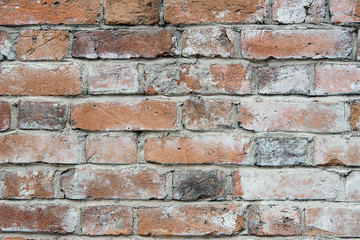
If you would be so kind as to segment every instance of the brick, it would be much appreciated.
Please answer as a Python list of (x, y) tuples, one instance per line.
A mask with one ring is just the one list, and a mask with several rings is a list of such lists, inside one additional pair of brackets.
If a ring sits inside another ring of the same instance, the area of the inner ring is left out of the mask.
[(34, 129), (57, 130), (64, 129), (66, 125), (67, 118), (68, 112), (66, 106), (59, 103), (53, 102), (41, 102), (25, 101), (21, 101), (18, 106), (18, 127), (21, 129)]
[(360, 103), (359, 101), (355, 101), (350, 104), (350, 124), (352, 129), (356, 131), (359, 131), (360, 129)]
[(81, 83), (79, 66), (75, 64), (48, 64), (44, 65), (31, 63), (32, 64), (2, 64), (0, 67), (0, 95), (25, 95), (48, 96), (73, 95), (77, 95), (81, 94)]
[(301, 230), (302, 226), (301, 215), (300, 209), (298, 207), (286, 206), (271, 206), (251, 205), (248, 209), (249, 214), (248, 218), (249, 224), (249, 234), (253, 235), (266, 236), (274, 236), (272, 235), (284, 236), (301, 235)]
[(6, 135), (0, 136), (0, 163), (36, 163), (69, 164), (74, 164), (78, 163), (82, 153), (79, 140), (76, 136), (72, 135), (36, 135), (14, 134)]
[(294, 132), (298, 131), (313, 132), (322, 132), (333, 133), (347, 131), (348, 129), (347, 116), (345, 116), (345, 105), (342, 103), (329, 103), (311, 102), (307, 103), (291, 102), (242, 102), (239, 108), (239, 117), (238, 119), (244, 129), (258, 131), (289, 131)]
[(88, 92), (91, 94), (126, 94), (137, 93), (139, 88), (137, 64), (112, 64), (108, 63), (102, 63), (91, 65), (86, 66), (87, 71), (88, 87)]
[(205, 100), (201, 98), (192, 98), (185, 101), (183, 109), (183, 121), (185, 125), (186, 129), (195, 130), (205, 130), (216, 129), (220, 127), (225, 127), (229, 128), (232, 127), (231, 112), (231, 102), (227, 101), (217, 100)]
[(239, 64), (215, 64), (211, 65), (189, 64), (154, 64), (145, 66), (145, 93), (151, 95), (156, 95), (160, 94), (169, 95), (182, 95), (192, 93), (215, 94), (237, 94), (242, 95), (251, 93), (251, 81), (252, 67)]
[(351, 32), (338, 30), (326, 29), (308, 29), (306, 30), (244, 30), (241, 34), (241, 40), (242, 54), (244, 58), (259, 59), (277, 58), (278, 59), (290, 59), (288, 58), (299, 59), (310, 58), (317, 59), (326, 58), (330, 59), (343, 58), (350, 58), (352, 50), (352, 36)]
[(345, 23), (352, 22), (356, 23), (360, 22), (360, 6), (358, 1), (354, 0), (331, 0), (329, 1), (330, 11), (331, 21), (337, 23)]
[(131, 164), (137, 162), (137, 148), (136, 137), (132, 136), (111, 137), (105, 136), (98, 136), (94, 135), (87, 138), (86, 151), (87, 161), (92, 163), (103, 164)]
[(360, 220), (360, 210), (353, 207), (343, 207), (339, 206), (337, 207), (316, 207), (308, 208), (305, 215), (306, 223), (307, 234), (311, 236), (328, 236), (351, 237), (360, 237), (360, 228), (359, 224)]
[(173, 199), (178, 200), (193, 201), (206, 199), (207, 200), (219, 200), (225, 198), (225, 192), (226, 176), (223, 172), (215, 170), (210, 171), (192, 170), (175, 170), (173, 177)]
[(222, 205), (192, 206), (178, 206), (151, 208), (147, 208), (143, 207), (139, 209), (138, 235), (155, 236), (211, 236), (232, 235), (238, 233), (244, 229), (244, 219), (243, 210), (241, 207), (234, 205)]
[(11, 47), (12, 45), (7, 32), (3, 30), (0, 30), (0, 61), (6, 59), (11, 55), (12, 55), (11, 51)]
[(92, 207), (87, 207), (81, 210), (81, 222), (82, 230), (83, 234), (88, 235), (128, 235), (132, 233), (133, 228), (132, 224), (133, 220), (132, 208), (127, 206), (96, 206)]
[(77, 210), (73, 207), (50, 205), (14, 205), (0, 204), (0, 227), (2, 232), (28, 232), (51, 233), (58, 233), (62, 234), (69, 233), (73, 233), (75, 230), (77, 219)]
[(293, 23), (319, 23), (324, 20), (326, 15), (325, 0), (300, 0), (296, 1), (288, 0), (275, 0), (273, 3), (273, 20), (282, 23), (290, 24)]
[(105, 0), (104, 5), (105, 22), (112, 25), (119, 24), (136, 25), (140, 25), (155, 24), (159, 22), (159, 1), (155, 0)]
[(249, 138), (242, 136), (231, 136), (210, 135), (206, 136), (176, 137), (146, 138), (144, 153), (145, 151), (145, 160), (149, 162), (168, 164), (246, 164), (251, 162), (250, 151), (251, 147), (251, 143)]
[(307, 150), (309, 142), (308, 138), (285, 138), (269, 137), (264, 138), (260, 138), (256, 139), (256, 148), (255, 157), (257, 165), (266, 166), (284, 166), (295, 165), (305, 165), (307, 158)]
[(360, 200), (360, 172), (351, 172), (346, 178), (346, 199), (349, 201), (354, 201), (359, 202)]
[(182, 36), (183, 48), (182, 55), (186, 57), (235, 57), (235, 33), (230, 28), (218, 27), (212, 27), (210, 28), (186, 29)]
[(9, 129), (11, 124), (11, 114), (10, 105), (9, 103), (4, 101), (0, 101), (0, 132), (3, 131), (5, 131)]
[(271, 66), (261, 67), (257, 69), (256, 74), (258, 80), (259, 92), (261, 94), (271, 95), (274, 94), (309, 94), (310, 86), (312, 82), (311, 67), (310, 65), (282, 65), (280, 66)]
[(33, 238), (29, 239), (31, 238), (17, 237), (5, 237), (1, 239), (4, 240), (55, 240), (52, 238), (53, 239), (47, 238)]
[(16, 51), (18, 60), (24, 60), (22, 61), (31, 60), (63, 60), (66, 56), (68, 46), (69, 42), (69, 32), (65, 30), (51, 30), (47, 31), (35, 30), (29, 30), (21, 32), (17, 45)]
[(242, 0), (227, 0), (221, 1), (211, 0), (205, 1), (183, 0), (164, 0), (165, 16), (165, 22), (173, 24), (181, 24), (204, 23), (252, 23), (263, 22), (268, 13), (268, 6), (269, 4), (267, 0), (252, 0), (248, 1)]
[[(356, 94), (360, 93), (360, 76), (359, 78), (360, 70), (360, 65), (348, 64), (347, 65), (341, 64), (322, 64), (316, 66), (315, 71), (315, 94), (318, 95), (348, 94)], [(341, 81), (338, 80), (341, 79)]]
[(166, 197), (166, 192), (165, 188), (166, 180), (166, 176), (152, 169), (144, 169), (126, 168), (128, 169), (112, 170), (102, 170), (80, 169), (72, 169), (62, 174), (60, 181), (61, 188), (64, 193), (66, 198), (73, 199), (162, 199)]
[(347, 138), (343, 138), (339, 136), (334, 136), (330, 138), (324, 138), (320, 137), (315, 139), (314, 156), (314, 160), (316, 165), (323, 166), (360, 166), (360, 138), (356, 137)]
[(175, 102), (169, 101), (164, 101), (151, 100), (147, 101), (130, 103), (119, 103), (107, 102), (103, 103), (87, 102), (82, 104), (74, 105), (72, 108), (71, 119), (73, 128), (91, 130), (170, 130), (175, 129), (176, 125), (177, 109)]
[(4, 182), (3, 197), (6, 198), (18, 199), (41, 198), (54, 198), (54, 186), (53, 188), (54, 180), (54, 171), (47, 171), (43, 170), (39, 171), (21, 171), (6, 171), (5, 176), (3, 182)]
[(108, 30), (98, 31), (81, 31), (74, 34), (74, 40), (72, 48), (72, 56), (92, 59), (96, 58), (113, 59), (146, 58), (153, 58), (169, 56), (175, 56), (175, 32), (173, 31), (162, 28), (162, 29), (129, 30), (116, 30), (112, 31)]
[(17, 25), (40, 24), (93, 24), (97, 22), (97, 18), (100, 13), (100, 0), (81, 0), (67, 1), (45, 0), (41, 0), (37, 1), (33, 0), (30, 1), (16, 0), (10, 1), (0, 1), (0, 25)]
[(335, 173), (319, 170), (308, 169), (304, 170), (298, 169), (285, 169), (281, 170), (271, 169), (243, 169), (235, 172), (233, 179), (233, 192), (234, 196), (241, 197), (245, 200), (263, 200), (267, 199), (290, 200), (323, 200), (321, 199), (333, 200), (337, 198), (343, 187), (341, 180), (339, 175)]

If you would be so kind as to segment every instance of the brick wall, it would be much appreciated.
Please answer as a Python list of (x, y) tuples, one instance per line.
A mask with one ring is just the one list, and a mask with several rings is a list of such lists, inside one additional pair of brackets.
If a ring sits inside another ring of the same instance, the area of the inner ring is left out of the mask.
[(0, 0), (0, 240), (139, 239), (297, 239), (360, 238), (360, 75), (358, 30), (360, 21), (360, 2), (354, 0), (77, 0)]

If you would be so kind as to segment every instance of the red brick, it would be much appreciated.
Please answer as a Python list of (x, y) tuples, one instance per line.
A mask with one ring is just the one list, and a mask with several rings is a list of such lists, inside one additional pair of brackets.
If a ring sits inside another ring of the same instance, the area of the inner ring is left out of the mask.
[(335, 173), (319, 170), (305, 169), (307, 170), (293, 169), (278, 170), (272, 169), (243, 169), (235, 172), (233, 179), (233, 192), (234, 196), (240, 197), (245, 200), (258, 200), (267, 199), (290, 200), (294, 200), (298, 199), (305, 200), (313, 200), (324, 199), (333, 200), (337, 198), (339, 194), (344, 188), (339, 175)]
[(73, 164), (78, 163), (82, 153), (79, 141), (77, 137), (72, 135), (36, 135), (14, 134), (6, 135), (0, 136), (0, 163), (33, 163), (37, 162), (59, 164)]
[(166, 197), (166, 192), (165, 188), (166, 180), (166, 176), (152, 169), (144, 169), (126, 168), (128, 169), (112, 170), (102, 170), (72, 169), (66, 172), (61, 176), (60, 185), (62, 190), (65, 194), (66, 198), (73, 199), (162, 199)]
[(187, 129), (194, 130), (204, 130), (215, 129), (221, 127), (232, 127), (231, 112), (231, 102), (227, 101), (215, 100), (205, 100), (201, 98), (192, 98), (185, 101), (183, 111), (183, 121)]
[(289, 131), (294, 132), (298, 131), (313, 132), (340, 132), (347, 131), (349, 128), (345, 114), (345, 105), (342, 103), (329, 103), (311, 102), (307, 103), (285, 102), (243, 102), (239, 108), (239, 121), (244, 129), (258, 131)]
[(137, 64), (111, 64), (107, 62), (92, 65), (88, 65), (86, 68), (89, 88), (88, 90), (90, 94), (122, 94), (137, 93), (139, 86), (138, 79), (138, 75)]
[(252, 0), (248, 1), (242, 0), (226, 0), (222, 1), (212, 0), (203, 1), (185, 0), (164, 0), (165, 12), (165, 21), (172, 24), (210, 23), (218, 22), (219, 23), (254, 23), (263, 21), (268, 13), (268, 0)]
[(193, 64), (153, 64), (145, 66), (145, 93), (152, 95), (158, 94), (171, 95), (182, 95), (192, 93), (217, 94), (237, 94), (242, 95), (251, 93), (251, 81), (252, 67), (239, 64), (228, 64), (224, 65), (220, 64), (207, 65)]
[(92, 163), (105, 164), (129, 164), (137, 162), (137, 148), (136, 137), (132, 136), (111, 137), (103, 136), (98, 136), (94, 135), (87, 138), (86, 151), (87, 161)]
[(358, 1), (356, 0), (330, 0), (329, 3), (330, 7), (331, 21), (337, 23), (358, 22), (360, 22), (360, 6)]
[(77, 95), (81, 94), (81, 83), (79, 66), (75, 64), (48, 64), (44, 65), (31, 63), (32, 64), (2, 64), (0, 67), (0, 95), (34, 95), (41, 96), (39, 95), (48, 96), (71, 95)]
[(63, 60), (66, 56), (68, 46), (69, 42), (69, 32), (65, 30), (51, 30), (47, 31), (35, 30), (28, 30), (21, 32), (17, 45), (16, 51), (18, 60)]
[(97, 206), (93, 207), (87, 207), (81, 210), (81, 220), (82, 230), (83, 234), (88, 235), (128, 235), (132, 233), (133, 228), (132, 224), (133, 220), (132, 212), (132, 208), (127, 206)]
[(6, 171), (5, 173), (4, 182), (3, 197), (6, 198), (24, 199), (35, 198), (54, 198), (54, 189), (53, 185), (54, 177), (54, 171), (45, 171), (41, 170), (41, 171)]
[(147, 30), (120, 30), (112, 31), (108, 30), (100, 31), (81, 31), (74, 34), (74, 40), (72, 48), (72, 57), (93, 58), (117, 59), (140, 58), (138, 57), (147, 58), (152, 58), (175, 55), (175, 48), (174, 43), (175, 39), (175, 35), (174, 31), (163, 29), (153, 29)]
[(207, 136), (175, 137), (148, 138), (145, 143), (145, 161), (164, 164), (246, 164), (251, 162), (250, 153), (251, 143), (249, 138), (241, 136), (232, 136), (211, 135)]
[(275, 0), (273, 3), (273, 17), (275, 21), (282, 23), (320, 23), (325, 18), (326, 12), (325, 4), (325, 0), (299, 0), (295, 1), (289, 0)]
[(352, 35), (349, 31), (344, 31), (328, 29), (310, 29), (306, 30), (246, 30), (242, 31), (241, 38), (242, 54), (244, 58), (263, 59), (273, 58), (284, 59), (292, 58), (296, 59), (311, 58), (317, 59), (322, 58), (327, 58), (331, 59), (338, 58), (348, 58), (351, 56), (352, 48)]
[(0, 25), (17, 25), (40, 24), (92, 24), (97, 22), (97, 18), (100, 13), (100, 0), (81, 0), (67, 1), (45, 0), (32, 0), (28, 1), (18, 0), (13, 0), (9, 1), (0, 1)]
[(279, 66), (271, 66), (261, 67), (257, 69), (256, 74), (258, 80), (259, 90), (259, 94), (266, 94), (270, 95), (275, 94), (308, 94), (310, 90), (310, 86), (312, 81), (312, 65), (281, 65)]
[[(348, 94), (356, 94), (360, 93), (360, 76), (359, 78), (360, 70), (360, 66), (352, 64), (322, 64), (316, 66), (315, 71), (315, 94), (318, 95)], [(338, 80), (341, 79), (341, 81)]]
[(73, 233), (75, 230), (78, 212), (75, 208), (65, 206), (45, 205), (38, 206), (34, 205), (14, 205), (0, 204), (0, 228), (2, 232), (29, 232), (52, 233), (58, 233), (62, 234), (69, 233)]
[(7, 58), (11, 55), (11, 49), (10, 49), (12, 45), (11, 43), (7, 32), (3, 30), (0, 30), (0, 60), (4, 60), (2, 59)]
[(355, 101), (351, 103), (350, 108), (350, 124), (352, 129), (356, 131), (359, 131), (360, 129), (360, 103), (359, 101)]
[(360, 210), (354, 207), (343, 207), (339, 206), (337, 207), (312, 207), (307, 209), (305, 217), (306, 223), (307, 234), (311, 236), (328, 236), (351, 237), (360, 237)]
[(271, 206), (251, 205), (248, 209), (248, 218), (249, 234), (253, 235), (266, 236), (271, 236), (276, 235), (280, 236), (301, 235), (301, 230), (302, 226), (301, 215), (300, 209), (296, 207), (284, 206)]
[(11, 124), (11, 114), (10, 105), (8, 102), (0, 101), (0, 132), (3, 131), (5, 131), (9, 129)]
[(117, 103), (109, 102), (103, 103), (87, 102), (82, 104), (74, 105), (72, 108), (71, 119), (73, 128), (92, 130), (168, 130), (175, 129), (176, 125), (177, 108), (175, 103), (170, 101), (162, 101), (152, 100), (132, 103)]
[(235, 205), (221, 205), (195, 206), (188, 206), (148, 208), (143, 207), (139, 209), (139, 213), (138, 234), (148, 236), (211, 236), (232, 235), (238, 233), (244, 229), (244, 217), (242, 208)]
[(39, 102), (25, 101), (20, 103), (18, 106), (18, 127), (21, 129), (36, 129), (55, 130), (59, 130), (65, 128), (67, 119), (67, 107), (59, 103), (51, 102)]
[(159, 1), (157, 0), (105, 0), (104, 4), (105, 22), (108, 24), (121, 24), (136, 25), (155, 24), (159, 22)]
[(201, 57), (235, 57), (235, 33), (230, 28), (218, 27), (212, 27), (210, 28), (188, 29), (183, 32), (182, 39), (182, 45), (183, 49), (182, 54), (186, 57), (192, 56)]
[(314, 158), (316, 165), (325, 166), (360, 166), (360, 138), (356, 137), (347, 138), (343, 138), (338, 136), (335, 136), (330, 138), (319, 138), (321, 137), (315, 139)]
[(346, 178), (346, 198), (348, 201), (352, 201), (359, 202), (360, 200), (360, 172), (351, 172)]

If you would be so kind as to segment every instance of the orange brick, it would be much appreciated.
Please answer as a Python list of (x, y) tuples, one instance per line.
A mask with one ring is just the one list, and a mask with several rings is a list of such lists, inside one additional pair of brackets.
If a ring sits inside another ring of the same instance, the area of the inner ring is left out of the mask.
[(11, 120), (11, 114), (10, 105), (8, 102), (0, 101), (0, 132), (8, 130), (10, 128)]

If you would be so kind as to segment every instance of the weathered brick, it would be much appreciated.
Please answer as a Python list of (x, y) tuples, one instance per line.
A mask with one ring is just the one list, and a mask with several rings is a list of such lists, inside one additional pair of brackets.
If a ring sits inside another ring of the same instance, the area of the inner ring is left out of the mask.
[(183, 111), (183, 121), (187, 129), (194, 130), (204, 130), (215, 129), (221, 127), (232, 127), (231, 112), (231, 102), (224, 100), (205, 100), (201, 98), (192, 98), (185, 101)]
[(30, 237), (32, 238), (17, 237), (5, 237), (1, 239), (4, 240), (54, 240), (54, 238), (36, 238)]
[(244, 219), (243, 210), (241, 207), (234, 205), (219, 205), (197, 206), (189, 206), (147, 208), (143, 207), (139, 209), (138, 235), (155, 236), (211, 236), (232, 235), (238, 233), (244, 229)]
[(108, 24), (124, 24), (133, 25), (155, 24), (159, 22), (159, 1), (157, 0), (105, 0), (104, 3), (105, 22)]
[(173, 198), (176, 200), (195, 201), (201, 199), (213, 200), (217, 200), (224, 199), (225, 195), (226, 176), (223, 172), (215, 170), (211, 171), (191, 170), (176, 170), (173, 175)]
[(101, 63), (90, 65), (86, 66), (86, 73), (88, 81), (88, 92), (91, 94), (122, 94), (137, 93), (139, 88), (138, 77), (137, 64), (119, 64)]
[[(360, 93), (360, 76), (359, 78), (360, 70), (360, 65), (348, 64), (321, 64), (316, 66), (315, 71), (315, 94), (318, 95), (346, 94), (356, 94)], [(338, 80), (341, 79), (341, 81)]]
[(72, 169), (66, 172), (61, 176), (60, 183), (61, 188), (64, 193), (66, 198), (73, 199), (162, 199), (166, 197), (165, 185), (166, 183), (166, 176), (152, 169), (144, 169), (126, 168), (128, 169), (114, 170), (102, 170), (80, 169)]
[(351, 103), (350, 108), (350, 124), (352, 129), (356, 131), (359, 131), (360, 129), (360, 101), (355, 101)]
[(136, 137), (132, 136), (113, 137), (92, 135), (87, 138), (86, 151), (87, 161), (92, 163), (103, 164), (127, 164), (136, 163), (137, 159), (137, 148)]
[(158, 94), (171, 95), (182, 95), (192, 93), (215, 94), (237, 94), (242, 95), (251, 93), (251, 81), (252, 67), (239, 64), (230, 64), (226, 65), (220, 64), (209, 65), (191, 64), (153, 64), (145, 66), (145, 93), (152, 95)]
[(263, 22), (268, 12), (268, 6), (269, 4), (267, 0), (252, 0), (248, 1), (242, 0), (226, 0), (222, 1), (212, 0), (203, 1), (185, 0), (164, 0), (165, 14), (165, 21), (172, 24), (210, 23), (218, 22), (219, 23), (250, 23)]
[(286, 199), (292, 200), (299, 199), (312, 199), (310, 200), (324, 199), (333, 200), (337, 198), (343, 187), (341, 180), (339, 175), (335, 173), (319, 170), (308, 169), (304, 170), (296, 169), (286, 169), (282, 170), (270, 169), (246, 169), (236, 171), (233, 178), (233, 192), (234, 196), (241, 197), (246, 200), (273, 199), (285, 200)]
[(257, 146), (256, 149), (255, 158), (258, 165), (265, 166), (272, 166), (295, 165), (305, 165), (307, 158), (307, 149), (309, 142), (309, 140), (305, 138), (285, 138), (267, 137), (265, 138), (260, 138), (256, 139)]
[(43, 171), (45, 170), (35, 171), (32, 170), (28, 171), (21, 171), (6, 171), (4, 179), (3, 196), (5, 198), (23, 199), (36, 198), (54, 198), (54, 189), (53, 185), (54, 177), (54, 171)]
[(11, 55), (11, 48), (12, 44), (11, 43), (7, 32), (3, 30), (0, 30), (0, 61), (7, 58)]
[(244, 30), (241, 34), (242, 44), (241, 42), (243, 58), (262, 59), (274, 58), (283, 59), (293, 58), (295, 59), (312, 58), (316, 59), (323, 58), (327, 58), (331, 59), (338, 58), (348, 58), (351, 56), (352, 48), (352, 35), (349, 31), (326, 29), (308, 29), (306, 30)]
[(77, 95), (81, 94), (81, 83), (79, 66), (75, 64), (48, 64), (44, 65), (31, 63), (32, 64), (2, 64), (0, 67), (0, 95), (41, 95), (46, 96), (73, 95)]
[(107, 102), (103, 103), (87, 102), (82, 104), (74, 105), (72, 108), (71, 119), (73, 128), (76, 128), (90, 130), (170, 130), (175, 129), (176, 125), (177, 108), (175, 102), (169, 101), (164, 101), (151, 100), (132, 103), (119, 103)]
[(59, 130), (65, 128), (67, 119), (68, 112), (66, 106), (59, 103), (53, 102), (41, 102), (25, 101), (21, 101), (18, 106), (18, 127), (21, 129), (36, 129), (55, 130)]
[(258, 80), (259, 92), (261, 94), (308, 94), (310, 90), (310, 86), (312, 81), (311, 70), (311, 65), (282, 65), (280, 66), (273, 66), (261, 67), (257, 69), (256, 74)]
[(8, 102), (0, 101), (0, 132), (3, 131), (5, 131), (9, 129), (11, 124), (11, 114), (10, 105)]
[(343, 207), (339, 206), (337, 207), (316, 207), (308, 208), (305, 215), (306, 223), (307, 234), (311, 236), (328, 236), (351, 237), (360, 237), (360, 210), (353, 207)]
[(299, 0), (295, 1), (291, 0), (275, 0), (273, 3), (273, 17), (275, 21), (282, 23), (318, 23), (324, 20), (326, 13), (325, 0)]
[(356, 137), (347, 138), (343, 138), (339, 136), (334, 136), (330, 138), (325, 138), (319, 137), (315, 139), (314, 156), (314, 160), (316, 165), (325, 166), (360, 166), (360, 138)]
[(207, 28), (189, 29), (185, 30), (182, 36), (182, 45), (183, 49), (182, 54), (186, 57), (224, 57), (235, 57), (235, 33), (230, 28), (220, 27), (210, 27), (212, 28)]
[(276, 235), (283, 236), (297, 235), (301, 235), (301, 231), (302, 225), (300, 208), (296, 207), (286, 206), (271, 206), (251, 205), (248, 209), (249, 214), (248, 217), (249, 234), (253, 235), (268, 236)]
[(345, 105), (342, 103), (327, 103), (313, 102), (307, 103), (285, 102), (242, 102), (239, 108), (239, 121), (244, 129), (258, 131), (289, 131), (294, 132), (298, 131), (313, 132), (338, 132), (347, 131), (349, 128), (345, 114)]
[(351, 172), (346, 178), (346, 199), (349, 201), (356, 201), (356, 202), (360, 201), (360, 172)]
[(85, 207), (81, 212), (81, 222), (82, 230), (83, 234), (88, 235), (128, 235), (132, 233), (133, 228), (132, 224), (133, 220), (132, 208), (127, 206), (96, 206), (92, 207)]
[(210, 135), (206, 136), (176, 137), (147, 138), (145, 144), (145, 160), (149, 162), (168, 164), (246, 164), (251, 162), (250, 151), (251, 143), (249, 138), (242, 136), (231, 136)]
[(30, 232), (53, 233), (58, 233), (62, 234), (69, 233), (73, 233), (75, 230), (78, 212), (75, 208), (66, 206), (44, 205), (14, 205), (0, 204), (0, 227), (2, 232)]
[(80, 0), (68, 1), (46, 0), (33, 0), (29, 1), (17, 0), (13, 0), (9, 1), (0, 1), (0, 25), (17, 25), (40, 24), (93, 24), (97, 22), (97, 18), (100, 13), (100, 0)]
[(336, 23), (340, 23), (355, 22), (355, 23), (360, 22), (360, 6), (358, 1), (356, 0), (329, 0), (330, 9), (331, 21)]
[(74, 164), (78, 163), (81, 156), (81, 149), (79, 141), (77, 137), (73, 135), (36, 135), (14, 134), (6, 135), (0, 136), (0, 163), (33, 163), (38, 162), (58, 164)]
[(18, 60), (63, 60), (66, 56), (67, 50), (69, 43), (69, 32), (65, 30), (50, 30), (46, 31), (36, 30), (27, 30), (21, 32), (17, 45), (16, 51)]
[(98, 31), (81, 31), (74, 34), (74, 40), (72, 48), (72, 57), (80, 57), (93, 59), (96, 58), (115, 59), (120, 58), (120, 59), (139, 58), (139, 57), (146, 58), (152, 58), (175, 55), (175, 47), (174, 43), (175, 39), (175, 31), (164, 29), (147, 29), (143, 30), (116, 30), (112, 31), (108, 30)]

